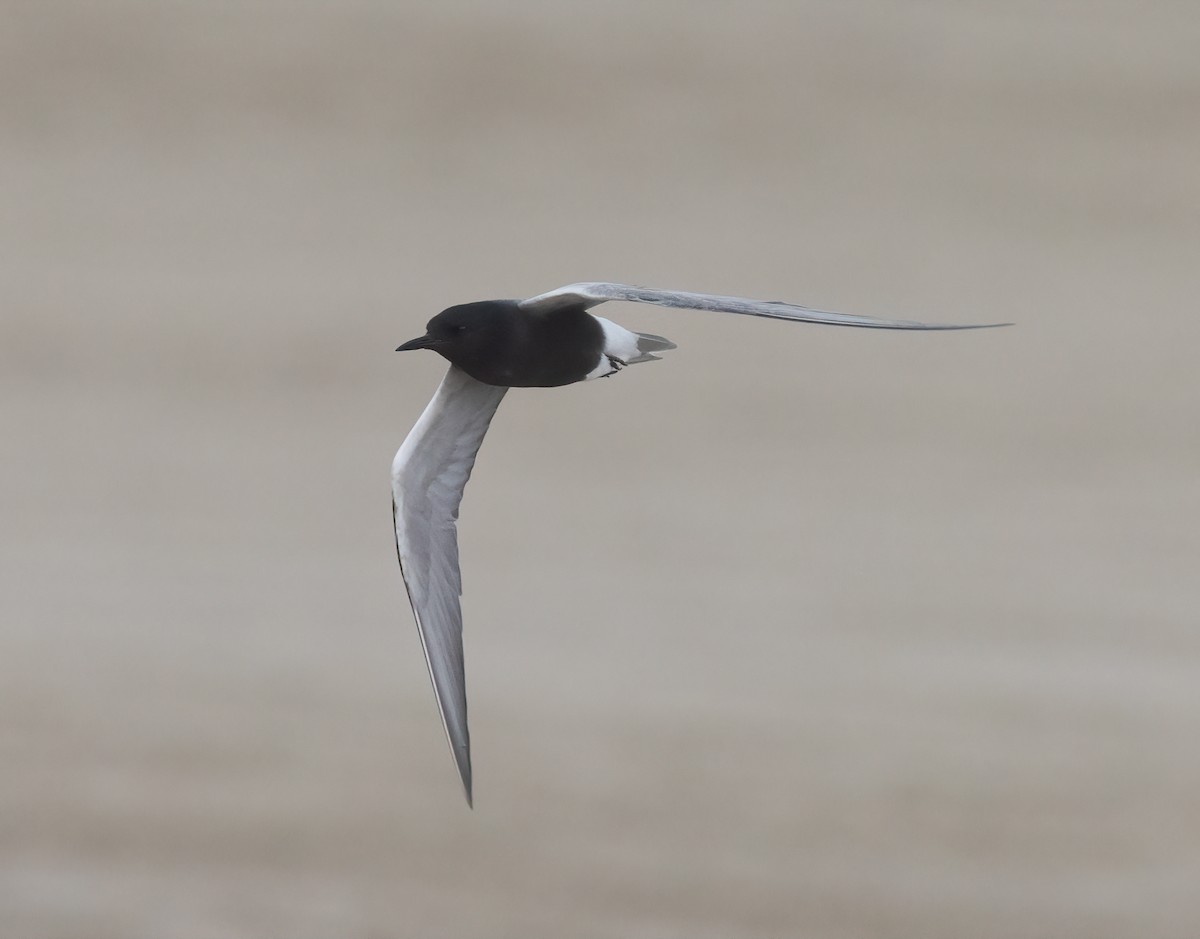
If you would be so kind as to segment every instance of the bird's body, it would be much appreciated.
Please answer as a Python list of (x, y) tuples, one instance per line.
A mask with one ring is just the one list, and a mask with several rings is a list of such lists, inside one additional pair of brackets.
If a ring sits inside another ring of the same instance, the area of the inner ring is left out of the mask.
[(469, 303), (448, 308), (430, 322), (427, 335), (400, 348), (433, 348), (476, 380), (487, 384), (508, 387), (554, 387), (609, 375), (625, 365), (654, 358), (653, 351), (674, 348), (674, 344), (659, 337), (635, 333), (588, 312), (582, 304), (546, 312), (522, 308), (520, 300), (498, 300)]
[(426, 335), (401, 345), (398, 351), (428, 347), (452, 363), (442, 383), (396, 455), (391, 471), (397, 551), (443, 720), (469, 803), (473, 797), (462, 646), (461, 583), (455, 525), (463, 492), (490, 421), (509, 387), (554, 387), (611, 375), (625, 366), (660, 358), (656, 353), (676, 347), (668, 339), (631, 331), (587, 310), (611, 299), (797, 321), (887, 329), (932, 330), (976, 328), (868, 318), (814, 310), (779, 302), (649, 289), (609, 283), (573, 284), (527, 300), (482, 301), (450, 307), (429, 321)]

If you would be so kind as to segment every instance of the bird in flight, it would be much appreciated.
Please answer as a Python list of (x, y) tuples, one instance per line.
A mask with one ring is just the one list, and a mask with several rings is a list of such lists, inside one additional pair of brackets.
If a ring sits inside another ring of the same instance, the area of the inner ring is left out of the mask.
[(509, 387), (553, 387), (610, 376), (629, 365), (660, 359), (659, 353), (676, 346), (660, 336), (631, 331), (587, 311), (608, 301), (627, 301), (673, 308), (716, 311), (800, 322), (899, 330), (949, 330), (983, 328), (975, 325), (938, 325), (821, 311), (782, 302), (643, 288), (619, 283), (576, 283), (528, 299), (482, 301), (449, 307), (428, 321), (426, 334), (399, 346), (397, 350), (431, 349), (451, 363), (436, 393), (397, 452), (392, 467), (392, 489), (397, 552), (446, 734), (470, 805), (473, 798), (462, 641), (461, 583), (456, 524), (463, 493), (491, 419)]

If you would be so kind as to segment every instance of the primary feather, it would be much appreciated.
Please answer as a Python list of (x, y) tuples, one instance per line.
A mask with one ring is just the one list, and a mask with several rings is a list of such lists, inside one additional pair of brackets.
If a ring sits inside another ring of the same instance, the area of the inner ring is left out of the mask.
[(898, 330), (947, 330), (985, 328), (1001, 324), (928, 324), (914, 321), (885, 319), (818, 310), (779, 301), (763, 301), (746, 298), (654, 289), (608, 282), (586, 282), (565, 286), (520, 302), (520, 308), (533, 313), (551, 313), (559, 309), (582, 305), (586, 309), (612, 300), (644, 303), (666, 307), (713, 311), (822, 324)]

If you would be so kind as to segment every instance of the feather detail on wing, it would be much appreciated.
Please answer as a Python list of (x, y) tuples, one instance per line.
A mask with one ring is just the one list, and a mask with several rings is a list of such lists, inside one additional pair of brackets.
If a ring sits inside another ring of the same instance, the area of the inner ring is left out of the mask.
[(982, 328), (1009, 324), (974, 324), (970, 325), (930, 324), (913, 321), (884, 319), (818, 310), (779, 301), (763, 301), (744, 298), (652, 289), (614, 283), (589, 282), (569, 285), (520, 302), (520, 308), (531, 313), (552, 313), (561, 309), (581, 306), (586, 309), (611, 300), (645, 303), (666, 307), (714, 311), (812, 323), (898, 330), (948, 330)]
[(397, 552), (447, 736), (461, 776), (468, 803), (473, 799), (462, 640), (461, 582), (456, 531), (456, 522), (463, 493), (488, 426), (507, 389), (478, 382), (453, 365), (396, 455), (391, 472)]

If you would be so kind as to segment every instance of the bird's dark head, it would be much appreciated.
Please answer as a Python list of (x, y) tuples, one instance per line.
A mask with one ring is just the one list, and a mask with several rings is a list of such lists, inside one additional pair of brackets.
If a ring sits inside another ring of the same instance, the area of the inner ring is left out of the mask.
[(479, 379), (481, 373), (490, 372), (493, 365), (505, 355), (517, 314), (516, 301), (480, 301), (451, 307), (432, 318), (427, 324), (426, 334), (401, 345), (395, 351), (405, 351), (428, 348)]

